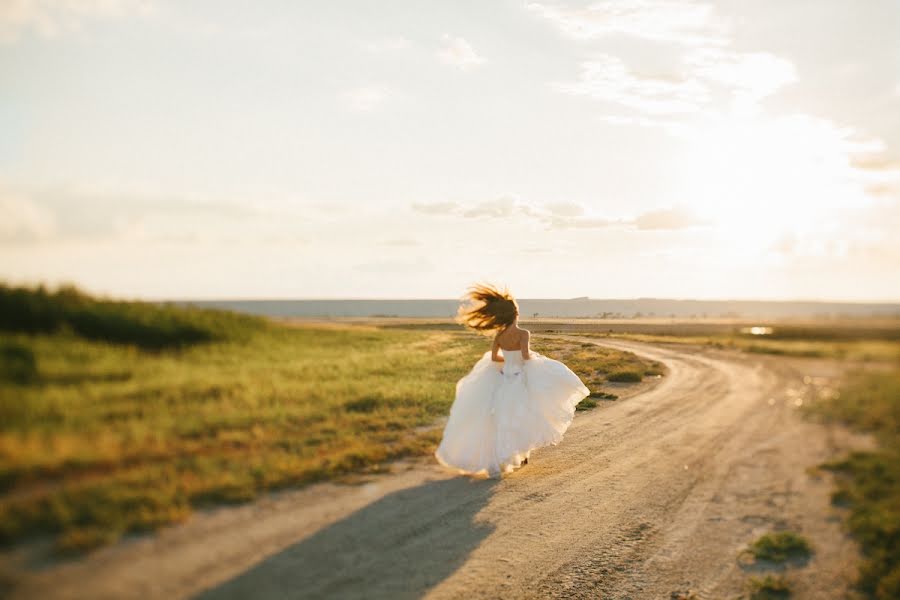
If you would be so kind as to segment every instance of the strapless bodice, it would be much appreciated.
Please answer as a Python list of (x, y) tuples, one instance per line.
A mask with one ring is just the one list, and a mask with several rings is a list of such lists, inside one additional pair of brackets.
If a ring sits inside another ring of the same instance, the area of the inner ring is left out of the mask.
[(501, 365), (501, 372), (506, 378), (517, 377), (523, 373), (524, 361), (521, 350), (501, 350), (503, 355), (504, 361)]
[(501, 349), (502, 354), (504, 358), (504, 361), (510, 364), (522, 364), (524, 361), (521, 350), (505, 350)]

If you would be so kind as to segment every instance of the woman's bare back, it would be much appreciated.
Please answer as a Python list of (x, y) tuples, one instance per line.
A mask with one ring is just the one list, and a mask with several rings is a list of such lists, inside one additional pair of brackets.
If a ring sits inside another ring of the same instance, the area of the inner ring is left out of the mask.
[(503, 330), (496, 335), (495, 340), (495, 344), (499, 346), (502, 350), (511, 351), (521, 350), (523, 341), (529, 337), (530, 333), (526, 330), (514, 325)]

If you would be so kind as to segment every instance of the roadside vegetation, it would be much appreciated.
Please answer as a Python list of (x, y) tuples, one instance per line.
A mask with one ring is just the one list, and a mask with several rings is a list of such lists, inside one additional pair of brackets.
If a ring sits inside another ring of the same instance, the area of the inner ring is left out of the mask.
[[(757, 568), (784, 570), (788, 566), (806, 565), (813, 551), (811, 545), (802, 535), (791, 531), (780, 531), (765, 534), (758, 538), (743, 551), (740, 556), (745, 557), (749, 555), (752, 559), (752, 565)], [(751, 577), (747, 582), (751, 600), (773, 600), (791, 597), (791, 590), (786, 574), (782, 572), (777, 574), (770, 573), (760, 577)]]
[(579, 376), (590, 391), (590, 395), (579, 403), (576, 410), (586, 410), (597, 407), (599, 400), (616, 400), (619, 396), (611, 391), (610, 383), (639, 383), (646, 377), (662, 376), (666, 370), (661, 363), (640, 357), (635, 354), (603, 347), (591, 343), (577, 342), (548, 338), (535, 338), (532, 343), (533, 349), (545, 355), (563, 362)]
[(763, 535), (750, 545), (749, 551), (756, 560), (777, 563), (783, 563), (787, 561), (807, 560), (812, 552), (810, 544), (803, 536), (791, 531), (782, 531)]
[(900, 340), (876, 339), (801, 339), (735, 334), (705, 335), (669, 335), (609, 332), (603, 333), (578, 334), (593, 337), (606, 337), (656, 343), (687, 344), (703, 346), (718, 349), (731, 349), (751, 353), (798, 357), (843, 359), (867, 362), (890, 361), (900, 359)]
[(750, 600), (781, 600), (790, 598), (791, 594), (790, 586), (786, 578), (782, 575), (773, 575), (769, 574), (763, 577), (755, 577), (750, 579), (748, 585), (750, 592)]
[[(91, 298), (75, 289), (16, 288), (0, 286), (0, 545), (9, 546), (29, 539), (50, 538), (61, 552), (78, 552), (111, 542), (124, 534), (151, 530), (186, 518), (195, 508), (249, 500), (266, 491), (380, 469), (390, 459), (433, 452), (442, 430), (434, 424), (450, 410), (456, 382), (489, 345), (483, 337), (462, 331), (422, 331), (339, 325), (293, 326), (226, 312)], [(540, 351), (565, 361), (590, 385), (601, 385), (605, 374), (626, 368), (645, 374), (656, 368), (627, 353), (555, 342), (542, 346)]]
[(824, 465), (837, 475), (837, 489), (833, 495), (834, 503), (849, 507), (848, 527), (860, 542), (865, 559), (860, 571), (859, 588), (870, 597), (885, 600), (900, 598), (900, 364), (896, 368), (859, 372), (851, 376), (838, 396), (818, 405), (813, 413), (827, 422), (843, 423), (859, 430), (872, 433), (879, 442), (878, 450), (869, 452), (854, 452), (845, 458)]

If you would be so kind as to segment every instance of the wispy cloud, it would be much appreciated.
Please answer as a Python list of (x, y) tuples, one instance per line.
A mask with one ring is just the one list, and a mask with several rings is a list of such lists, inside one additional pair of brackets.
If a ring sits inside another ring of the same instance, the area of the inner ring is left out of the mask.
[(892, 171), (900, 174), (900, 160), (890, 158), (883, 154), (879, 153), (875, 154), (859, 154), (851, 157), (851, 165), (856, 168), (864, 170), (875, 171)]
[(379, 84), (372, 84), (359, 87), (345, 91), (340, 96), (341, 101), (351, 110), (359, 112), (369, 112), (381, 106), (392, 96), (392, 92), (387, 86)]
[(470, 218), (477, 218), (481, 217), (494, 218), (508, 218), (522, 215), (531, 217), (539, 214), (536, 209), (527, 203), (523, 202), (515, 197), (507, 196), (496, 199), (484, 201), (475, 204), (463, 209), (461, 214), (465, 217)]
[(542, 204), (530, 203), (513, 196), (507, 196), (496, 199), (466, 204), (453, 202), (431, 203), (416, 203), (411, 207), (418, 212), (434, 216), (448, 216), (467, 219), (504, 219), (508, 220), (523, 219), (535, 221), (552, 230), (571, 229), (591, 229), (617, 227), (644, 230), (674, 230), (703, 226), (708, 223), (683, 207), (666, 207), (654, 210), (631, 217), (626, 216), (613, 218), (593, 213), (580, 204), (573, 202), (561, 202)]
[(766, 52), (740, 52), (729, 48), (731, 41), (729, 23), (717, 16), (713, 4), (686, 0), (618, 0), (614, 2), (600, 2), (585, 8), (568, 8), (558, 5), (530, 4), (529, 9), (546, 18), (574, 38), (584, 41), (615, 34), (666, 43), (675, 47), (665, 52), (667, 68), (640, 66), (640, 62), (627, 64), (620, 57), (609, 54), (598, 54), (582, 63), (577, 81), (552, 83), (552, 87), (563, 93), (588, 96), (626, 109), (627, 113), (604, 115), (607, 121), (617, 124), (672, 127), (673, 123), (664, 117), (693, 115), (712, 109), (722, 112), (757, 113), (759, 102), (796, 80), (795, 66), (788, 60)]
[(553, 214), (557, 216), (568, 217), (579, 217), (585, 214), (585, 209), (582, 205), (575, 202), (553, 202), (545, 205), (545, 208)]
[(56, 220), (52, 212), (25, 197), (5, 191), (0, 191), (0, 243), (19, 242), (34, 242), (50, 238), (56, 232)]
[(714, 48), (704, 48), (690, 51), (685, 55), (684, 62), (688, 69), (690, 76), (709, 85), (721, 85), (723, 89), (730, 93), (737, 108), (745, 108), (753, 105), (763, 98), (771, 95), (797, 79), (794, 65), (789, 61), (769, 53), (759, 52), (743, 53)]
[[(553, 88), (564, 93), (587, 96), (632, 110), (641, 115), (656, 117), (697, 113), (712, 105), (719, 104), (720, 110), (739, 110), (752, 113), (760, 100), (795, 80), (794, 67), (790, 62), (766, 53), (738, 53), (715, 49), (696, 49), (685, 54), (679, 72), (668, 74), (641, 74), (627, 67), (621, 59), (610, 55), (601, 55), (582, 64), (582, 70), (578, 81), (552, 84)], [(630, 124), (635, 115), (617, 115)], [(646, 120), (646, 124), (666, 124), (665, 121)]]
[(635, 218), (633, 222), (637, 229), (644, 230), (672, 230), (689, 228), (706, 224), (700, 219), (687, 209), (683, 207), (674, 207), (654, 210), (642, 214)]
[(688, 77), (664, 77), (640, 76), (629, 70), (621, 59), (608, 55), (602, 55), (590, 61), (583, 63), (580, 78), (577, 82), (552, 84), (554, 88), (561, 92), (579, 95), (585, 95), (652, 115), (666, 115), (696, 112), (708, 101), (709, 88), (696, 78)]
[(443, 41), (443, 47), (438, 51), (437, 56), (443, 63), (463, 70), (467, 70), (478, 66), (484, 63), (485, 59), (477, 53), (468, 41), (461, 37), (456, 37), (445, 34), (442, 39)]
[(303, 240), (295, 218), (287, 219), (285, 208), (263, 208), (222, 198), (205, 199), (182, 196), (164, 196), (60, 186), (42, 188), (20, 189), (5, 185), (0, 187), (0, 243), (25, 245), (61, 242), (144, 241), (185, 242), (248, 239), (256, 241), (293, 241), (299, 243)]
[(565, 34), (578, 39), (586, 40), (616, 34), (632, 36), (647, 40), (688, 45), (727, 45), (727, 25), (715, 17), (713, 4), (686, 0), (605, 0), (583, 7), (574, 8), (558, 4), (530, 3), (528, 9), (552, 22)]
[(16, 41), (27, 32), (33, 32), (43, 37), (54, 37), (66, 32), (77, 31), (89, 20), (116, 18), (136, 14), (147, 14), (153, 11), (155, 3), (150, 0), (53, 0), (49, 1), (33, 0), (3, 0), (0, 4), (0, 42), (11, 43)]

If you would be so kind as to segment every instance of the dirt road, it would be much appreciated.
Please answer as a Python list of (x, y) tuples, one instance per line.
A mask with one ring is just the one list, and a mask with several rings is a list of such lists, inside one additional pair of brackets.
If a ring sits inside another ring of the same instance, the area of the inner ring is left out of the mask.
[(397, 473), (352, 486), (328, 484), (273, 496), (251, 505), (206, 513), (158, 535), (104, 549), (81, 562), (55, 566), (22, 579), (15, 595), (25, 598), (393, 598), (673, 598), (673, 593), (693, 591), (696, 598), (736, 598), (745, 593), (748, 579), (766, 572), (737, 558), (746, 545), (765, 532), (786, 528), (806, 535), (816, 550), (811, 560), (786, 571), (796, 598), (847, 598), (855, 567), (856, 546), (842, 533), (839, 514), (829, 505), (830, 480), (810, 469), (854, 441), (841, 431), (812, 424), (799, 417), (799, 405), (828, 392), (838, 374), (833, 363), (602, 340), (604, 345), (630, 350), (667, 364), (670, 373), (652, 390), (578, 415), (561, 445), (536, 452), (530, 465), (497, 481), (450, 476), (430, 461), (411, 463)]

